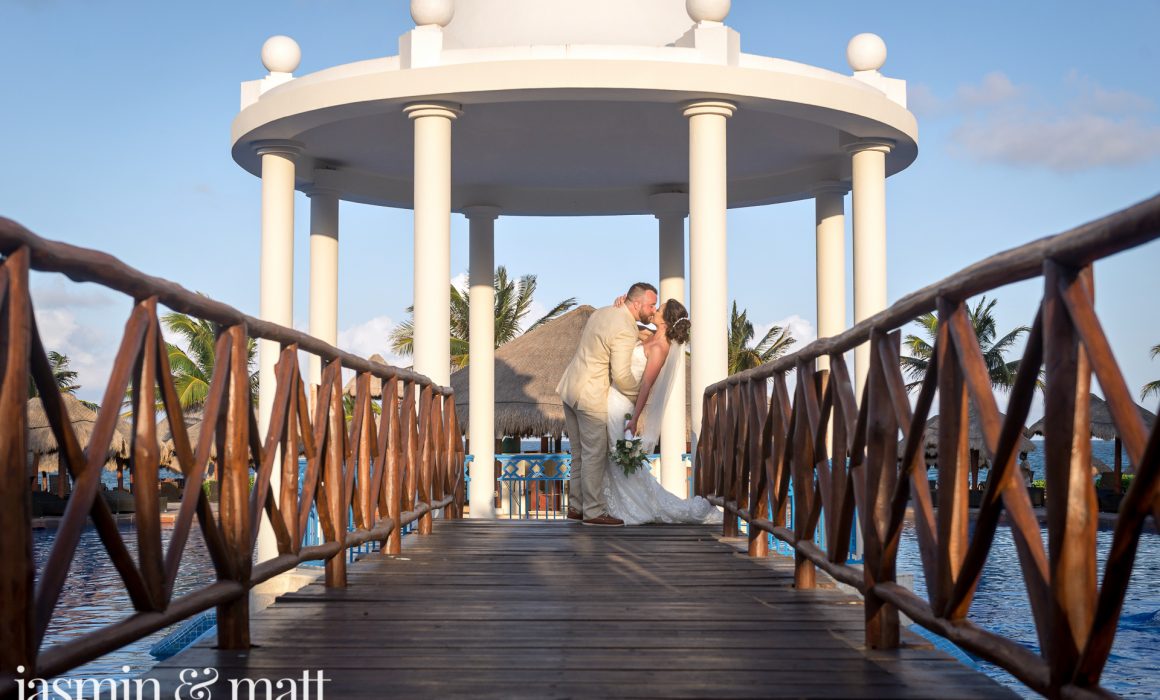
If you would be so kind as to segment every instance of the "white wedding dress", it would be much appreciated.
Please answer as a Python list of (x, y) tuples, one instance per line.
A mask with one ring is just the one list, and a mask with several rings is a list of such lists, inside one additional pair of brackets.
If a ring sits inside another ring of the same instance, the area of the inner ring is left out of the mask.
[[(603, 484), (604, 493), (610, 514), (630, 525), (650, 523), (679, 524), (705, 524), (722, 522), (722, 512), (706, 500), (698, 496), (683, 500), (665, 489), (647, 468), (641, 468), (627, 476), (620, 465), (610, 460)], [(683, 348), (673, 342), (665, 364), (653, 386), (638, 424), (638, 435), (646, 452), (652, 454), (656, 448), (663, 408), (671, 388), (676, 363), (683, 362)], [(610, 449), (614, 449), (617, 440), (624, 438), (625, 415), (633, 412), (635, 404), (614, 387), (610, 387), (608, 399), (608, 424)], [(639, 342), (632, 352), (631, 370), (637, 381), (642, 377), (647, 363), (643, 347)]]

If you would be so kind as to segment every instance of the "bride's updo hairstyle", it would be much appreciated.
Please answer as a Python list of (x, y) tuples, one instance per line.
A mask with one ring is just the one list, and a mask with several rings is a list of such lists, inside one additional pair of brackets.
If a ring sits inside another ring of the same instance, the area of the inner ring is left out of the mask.
[(681, 344), (689, 343), (691, 324), (687, 310), (683, 304), (675, 299), (669, 299), (663, 307), (662, 316), (667, 326), (666, 331), (666, 336), (669, 341)]

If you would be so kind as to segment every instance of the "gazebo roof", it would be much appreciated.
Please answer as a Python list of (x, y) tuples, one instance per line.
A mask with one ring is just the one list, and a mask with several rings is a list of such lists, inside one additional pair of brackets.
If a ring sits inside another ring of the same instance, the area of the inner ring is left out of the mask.
[[(555, 389), (577, 347), (584, 327), (595, 308), (588, 305), (583, 305), (499, 347), (495, 353), (495, 427), (497, 436), (510, 435), (561, 435), (565, 429), (563, 406)], [(460, 425), (469, 426), (470, 389), (469, 384), (469, 368), (462, 368), (451, 375)]]
[(262, 52), (269, 75), (242, 84), (242, 107), (232, 127), (232, 156), (241, 167), (258, 176), (263, 145), (284, 144), (295, 150), (297, 188), (333, 191), (343, 200), (402, 208), (413, 208), (414, 126), (403, 108), (431, 103), (459, 114), (453, 125), (451, 208), (456, 212), (480, 203), (499, 207), (505, 216), (651, 214), (651, 195), (687, 189), (689, 124), (684, 110), (693, 100), (737, 107), (728, 122), (728, 207), (750, 206), (812, 198), (819, 187), (851, 179), (849, 146), (863, 138), (888, 147), (884, 163), (888, 176), (908, 167), (918, 155), (917, 119), (906, 108), (906, 83), (880, 73), (887, 51), (879, 37), (859, 34), (848, 47), (833, 46), (835, 58), (846, 52), (852, 72), (838, 72), (778, 58), (742, 53), (742, 35), (726, 24), (729, 5), (725, 0), (670, 0), (427, 0), (416, 19), (420, 26), (400, 37), (398, 55), (369, 58), (294, 77), (302, 51), (285, 36)]

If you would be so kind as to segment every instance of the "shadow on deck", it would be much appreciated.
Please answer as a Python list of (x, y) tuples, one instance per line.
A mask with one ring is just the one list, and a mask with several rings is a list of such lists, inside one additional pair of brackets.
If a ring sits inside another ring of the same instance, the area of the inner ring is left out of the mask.
[[(209, 641), (159, 664), (148, 675), (162, 683), (162, 697), (173, 697), (183, 669), (214, 668), (220, 675), (211, 697), (251, 697), (245, 685), (234, 694), (228, 678), (297, 679), (323, 671), (325, 696), (347, 698), (428, 697), (700, 697), (951, 698), (1014, 697), (1009, 691), (907, 632), (902, 650), (868, 651), (862, 647), (863, 615), (861, 599), (835, 590), (794, 591), (792, 559), (751, 560), (717, 536), (717, 528), (672, 526), (599, 529), (564, 523), (505, 523), (437, 520), (432, 536), (408, 538), (402, 557), (369, 556), (349, 567), (349, 588), (328, 590), (318, 583), (286, 596), (251, 620), (254, 648), (243, 652), (214, 650)], [(253, 698), (279, 697), (286, 686), (269, 691), (259, 688)], [(310, 698), (321, 700), (312, 684)]]

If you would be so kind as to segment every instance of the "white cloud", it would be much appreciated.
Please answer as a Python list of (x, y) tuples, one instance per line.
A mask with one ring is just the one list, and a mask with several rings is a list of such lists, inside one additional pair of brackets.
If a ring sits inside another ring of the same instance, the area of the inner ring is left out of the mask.
[(992, 72), (985, 75), (978, 84), (968, 84), (960, 85), (956, 90), (954, 104), (961, 110), (966, 110), (996, 106), (1011, 102), (1025, 93), (1025, 89), (1017, 86), (1003, 72)]
[(754, 343), (759, 342), (772, 327), (777, 326), (787, 329), (796, 342), (790, 347), (790, 352), (795, 352), (803, 348), (817, 338), (816, 328), (810, 321), (795, 313), (785, 318), (762, 324), (754, 324), (755, 330)]
[(1016, 85), (1005, 73), (995, 72), (984, 75), (978, 83), (958, 86), (952, 99), (942, 101), (923, 86), (917, 91), (917, 107), (930, 116), (953, 115), (961, 120), (951, 135), (952, 152), (979, 161), (1026, 167), (1040, 167), (1059, 172), (1073, 172), (1093, 168), (1137, 165), (1160, 157), (1160, 125), (1155, 118), (1156, 106), (1152, 99), (1126, 90), (1105, 87), (1075, 71), (1064, 76), (1062, 95), (1049, 99), (1026, 86)]
[(530, 303), (528, 312), (523, 318), (520, 323), (520, 332), (523, 333), (527, 331), (529, 327), (549, 312), (548, 308), (533, 298), (532, 302)]
[(78, 373), (78, 382), (82, 388), (78, 393), (84, 399), (96, 401), (102, 400), (114, 359), (115, 349), (108, 334), (101, 328), (83, 323), (74, 310), (67, 308), (38, 308), (36, 312), (37, 328), (46, 351), (56, 351), (68, 357), (70, 368)]
[(338, 347), (344, 350), (367, 358), (376, 353), (380, 355), (390, 364), (400, 366), (411, 366), (411, 358), (393, 354), (390, 349), (390, 334), (396, 324), (387, 316), (378, 316), (361, 323), (340, 331), (338, 335)]
[(469, 277), (468, 273), (464, 272), (458, 274), (451, 278), (451, 286), (462, 292), (468, 289), (469, 281)]
[(1012, 113), (967, 121), (952, 134), (958, 150), (977, 160), (1003, 163), (1012, 165), (1039, 166), (1061, 172), (1071, 172), (1105, 166), (1133, 165), (1146, 162), (1160, 156), (1160, 125), (1144, 123), (1135, 118), (1116, 118), (1098, 114), (1061, 115), (1057, 117), (1024, 113)]
[(98, 307), (113, 305), (114, 300), (105, 289), (96, 285), (69, 283), (60, 275), (36, 275), (33, 279), (31, 294), (36, 310), (55, 308)]

